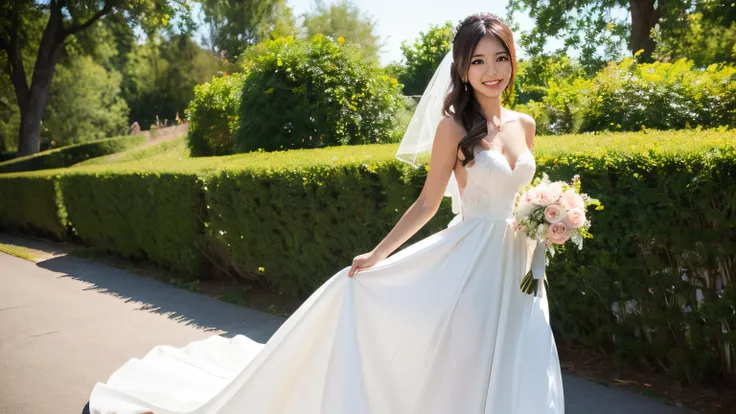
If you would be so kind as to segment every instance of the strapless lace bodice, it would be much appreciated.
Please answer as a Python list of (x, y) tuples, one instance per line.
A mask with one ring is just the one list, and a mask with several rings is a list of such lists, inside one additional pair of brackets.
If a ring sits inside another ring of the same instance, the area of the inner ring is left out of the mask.
[(463, 219), (486, 218), (496, 220), (508, 219), (512, 216), (516, 193), (520, 186), (527, 185), (532, 181), (536, 168), (534, 157), (530, 150), (526, 150), (520, 155), (512, 169), (504, 155), (496, 150), (479, 150), (475, 156), (475, 163), (471, 166), (466, 166), (467, 176), (467, 183), (461, 197)]

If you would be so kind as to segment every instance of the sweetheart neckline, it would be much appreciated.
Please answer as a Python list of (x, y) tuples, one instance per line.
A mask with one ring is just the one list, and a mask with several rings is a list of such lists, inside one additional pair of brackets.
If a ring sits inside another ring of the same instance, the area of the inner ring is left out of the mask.
[[(525, 155), (532, 155), (533, 160), (533, 153), (527, 147), (520, 155), (516, 157), (516, 159), (514, 163), (514, 167), (512, 168), (507, 158), (501, 151), (496, 150), (492, 149), (480, 149), (479, 152), (487, 152), (496, 153), (502, 157), (506, 166), (512, 174), (517, 170), (519, 160)], [(469, 166), (465, 166), (465, 170), (469, 170)], [(470, 165), (470, 169), (474, 168)]]

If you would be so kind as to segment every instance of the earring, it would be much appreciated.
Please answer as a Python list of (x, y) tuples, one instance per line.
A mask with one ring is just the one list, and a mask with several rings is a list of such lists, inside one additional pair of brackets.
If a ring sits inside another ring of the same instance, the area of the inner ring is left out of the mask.
[(468, 82), (465, 82), (464, 84), (464, 88), (467, 93), (468, 87)]

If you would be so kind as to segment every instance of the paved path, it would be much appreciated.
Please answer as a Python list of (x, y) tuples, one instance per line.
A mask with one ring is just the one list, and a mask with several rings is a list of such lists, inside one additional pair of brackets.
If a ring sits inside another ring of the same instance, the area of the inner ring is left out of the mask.
[[(75, 414), (82, 412), (94, 383), (106, 380), (113, 370), (132, 357), (141, 357), (154, 346), (160, 344), (183, 346), (190, 341), (204, 338), (213, 334), (233, 335), (242, 334), (264, 343), (282, 322), (281, 318), (222, 302), (96, 262), (63, 255), (36, 264), (0, 252), (0, 414), (27, 413)], [(683, 414), (687, 411), (662, 405), (656, 401), (627, 391), (612, 389), (567, 375), (565, 379), (567, 414)], [(0, 234), (0, 243), (7, 239), (7, 235)]]

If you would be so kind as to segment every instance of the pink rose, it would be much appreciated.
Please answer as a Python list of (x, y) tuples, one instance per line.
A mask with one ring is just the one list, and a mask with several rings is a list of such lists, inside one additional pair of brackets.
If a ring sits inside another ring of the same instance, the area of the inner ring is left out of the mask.
[(536, 188), (536, 190), (533, 195), (533, 203), (537, 205), (544, 206), (548, 206), (554, 202), (552, 191), (548, 185), (541, 185)]
[(549, 183), (550, 195), (553, 201), (554, 202), (558, 201), (561, 196), (563, 192), (562, 182), (557, 182)]
[(561, 221), (565, 218), (566, 214), (565, 210), (557, 204), (551, 204), (545, 208), (544, 212), (544, 216), (547, 221), (551, 224), (557, 223)]
[(567, 218), (569, 223), (572, 228), (577, 228), (582, 226), (586, 221), (585, 211), (581, 208), (573, 208), (567, 212)]
[(574, 191), (575, 190), (570, 189), (563, 193), (560, 199), (561, 206), (568, 210), (575, 208), (580, 208), (581, 210), (584, 206), (584, 201), (581, 196)]
[(525, 192), (521, 198), (521, 203), (530, 204), (533, 202), (535, 192), (534, 189), (530, 189), (529, 191)]
[(564, 244), (569, 238), (571, 233), (569, 228), (565, 221), (561, 221), (550, 225), (547, 236), (550, 242), (554, 244)]

